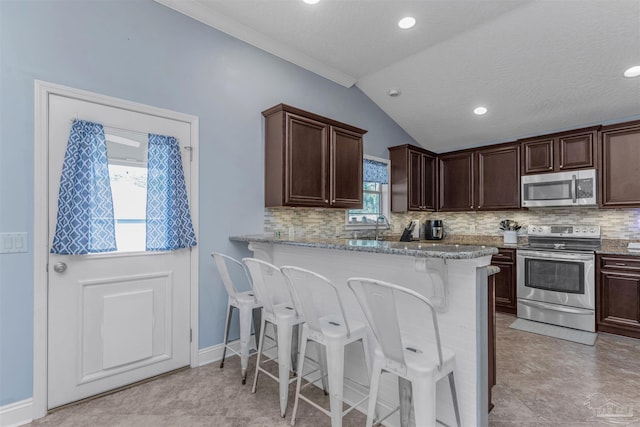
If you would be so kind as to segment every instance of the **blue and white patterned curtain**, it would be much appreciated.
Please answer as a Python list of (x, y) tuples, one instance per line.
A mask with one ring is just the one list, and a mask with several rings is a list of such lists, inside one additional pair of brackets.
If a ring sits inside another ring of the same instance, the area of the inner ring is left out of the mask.
[(116, 246), (113, 204), (108, 167), (107, 151), (103, 128), (101, 124), (76, 119), (72, 126), (65, 154), (61, 177), (58, 202), (57, 222), (51, 252), (57, 254), (83, 254), (116, 251)]
[(173, 250), (195, 246), (196, 241), (191, 219), (179, 145), (175, 137), (149, 134), (148, 145), (148, 164), (146, 222), (146, 250), (151, 251)]
[(365, 182), (374, 182), (382, 184), (388, 184), (389, 182), (387, 167), (386, 163), (381, 162), (369, 159), (364, 159), (363, 180)]

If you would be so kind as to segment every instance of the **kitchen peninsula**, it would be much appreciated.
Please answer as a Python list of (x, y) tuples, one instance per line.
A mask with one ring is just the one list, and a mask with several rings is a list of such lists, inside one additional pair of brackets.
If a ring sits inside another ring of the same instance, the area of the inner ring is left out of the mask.
[[(369, 277), (405, 286), (421, 293), (431, 299), (437, 309), (442, 345), (452, 350), (456, 356), (455, 379), (463, 426), (486, 426), (488, 422), (487, 412), (488, 404), (488, 326), (487, 271), (492, 255), (498, 253), (497, 248), (488, 246), (340, 239), (280, 239), (267, 235), (231, 236), (230, 241), (248, 243), (255, 257), (279, 266), (292, 265), (312, 270), (326, 276), (337, 286), (350, 316), (364, 320), (364, 316), (354, 296), (347, 286), (347, 279), (354, 276)], [(438, 419), (450, 425), (456, 425), (448, 383), (442, 380), (437, 387)], [(394, 407), (398, 401), (397, 379), (390, 375), (383, 375), (380, 388), (380, 400)], [(358, 363), (363, 358), (353, 350), (345, 355), (346, 372), (363, 377), (366, 373)], [(424, 324), (418, 319), (408, 317), (404, 323), (410, 334), (424, 335)], [(397, 414), (387, 420), (390, 425), (399, 425)], [(390, 409), (379, 405), (379, 414), (386, 414)], [(407, 310), (398, 316), (408, 316)], [(371, 337), (370, 346), (376, 341)]]

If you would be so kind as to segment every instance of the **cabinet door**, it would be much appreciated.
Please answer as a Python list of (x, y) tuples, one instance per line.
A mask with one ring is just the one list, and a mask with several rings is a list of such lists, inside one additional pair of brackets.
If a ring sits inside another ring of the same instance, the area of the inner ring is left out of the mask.
[(361, 209), (363, 202), (363, 144), (362, 135), (343, 129), (331, 126), (330, 151), (331, 162), (330, 167), (331, 198), (330, 203), (331, 207), (335, 207), (355, 209)]
[(554, 170), (554, 149), (553, 151), (554, 142), (553, 138), (544, 138), (546, 139), (535, 140), (522, 143), (523, 157), (522, 166), (523, 174), (532, 174), (550, 172)]
[(520, 153), (518, 145), (509, 146), (477, 151), (477, 210), (516, 209), (520, 208)]
[(495, 275), (495, 303), (496, 311), (511, 314), (516, 314), (517, 305), (515, 273), (515, 265), (512, 263), (492, 262), (492, 265), (498, 266), (501, 270), (500, 272)]
[(598, 331), (614, 333), (633, 337), (640, 338), (640, 275), (636, 274), (632, 274), (602, 271), (600, 275), (600, 281), (597, 294), (597, 319)]
[(516, 314), (517, 308), (516, 282), (517, 278), (516, 273), (516, 250), (507, 248), (500, 248), (498, 254), (493, 256), (491, 264), (500, 268), (500, 272), (495, 275), (495, 301), (496, 311), (513, 314)]
[(423, 183), (424, 182), (422, 174), (422, 154), (416, 151), (409, 150), (409, 161), (408, 180), (409, 184), (408, 193), (408, 209), (412, 211), (418, 211), (423, 209)]
[(601, 190), (601, 203), (603, 207), (640, 207), (640, 201), (640, 156), (640, 122), (636, 122), (635, 126), (622, 126), (618, 127), (612, 126), (604, 128), (601, 134)]
[(473, 180), (473, 152), (466, 152), (439, 156), (439, 211), (468, 211), (474, 209)]
[(285, 204), (303, 206), (329, 206), (328, 182), (327, 184), (328, 175), (327, 138), (328, 126), (315, 120), (292, 114), (287, 114), (286, 124), (287, 128), (287, 134), (285, 190)]
[(421, 158), (422, 184), (422, 210), (433, 211), (436, 209), (435, 191), (436, 187), (436, 169), (435, 156), (422, 153)]
[(567, 136), (558, 138), (557, 142), (558, 152), (557, 158), (559, 163), (557, 169), (560, 170), (567, 170), (589, 168), (595, 168), (594, 152), (595, 146), (595, 140), (596, 132), (588, 132), (586, 133)]

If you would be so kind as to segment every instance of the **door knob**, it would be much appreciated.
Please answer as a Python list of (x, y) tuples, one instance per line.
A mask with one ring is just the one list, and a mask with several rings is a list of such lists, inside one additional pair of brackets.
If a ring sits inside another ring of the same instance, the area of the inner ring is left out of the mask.
[(66, 263), (62, 262), (57, 262), (59, 263), (54, 264), (53, 268), (56, 273), (62, 273), (66, 271), (67, 267)]

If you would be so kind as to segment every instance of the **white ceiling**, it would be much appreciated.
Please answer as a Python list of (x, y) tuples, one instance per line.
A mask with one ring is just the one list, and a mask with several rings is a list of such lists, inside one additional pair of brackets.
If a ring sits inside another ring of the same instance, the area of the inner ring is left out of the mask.
[[(424, 147), (439, 152), (509, 141), (522, 137), (640, 116), (640, 77), (631, 79), (621, 76), (626, 68), (640, 64), (640, 0), (321, 0), (317, 5), (308, 5), (299, 0), (155, 0), (174, 9), (347, 87), (355, 84)], [(418, 22), (412, 30), (399, 30), (396, 21), (407, 15), (414, 16)], [(486, 116), (475, 116), (471, 111), (480, 104), (490, 109)], [(386, 95), (390, 88), (400, 89), (401, 95), (393, 98)]]

